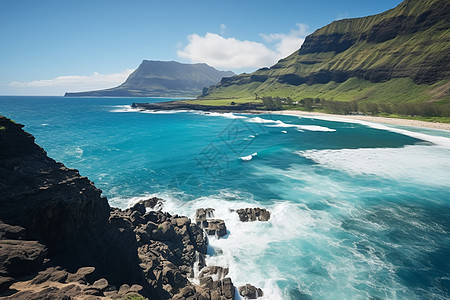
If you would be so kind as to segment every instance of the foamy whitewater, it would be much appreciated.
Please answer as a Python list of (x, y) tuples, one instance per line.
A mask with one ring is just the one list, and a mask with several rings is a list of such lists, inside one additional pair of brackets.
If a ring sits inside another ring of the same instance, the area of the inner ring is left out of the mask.
[[(107, 196), (111, 205), (126, 208), (142, 198), (157, 196), (164, 199), (163, 210), (193, 218), (197, 208), (215, 207), (215, 217), (225, 220), (229, 234), (220, 240), (210, 236), (207, 263), (228, 267), (235, 287), (248, 283), (263, 289), (265, 299), (449, 299), (450, 277), (450, 132), (399, 126), (391, 126), (338, 118), (306, 116), (225, 114), (189, 111), (139, 111), (130, 107), (131, 102), (157, 102), (171, 99), (25, 97), (0, 97), (0, 113), (23, 124), (50, 156), (89, 177)], [(232, 209), (262, 207), (272, 212), (269, 222), (242, 223)]]

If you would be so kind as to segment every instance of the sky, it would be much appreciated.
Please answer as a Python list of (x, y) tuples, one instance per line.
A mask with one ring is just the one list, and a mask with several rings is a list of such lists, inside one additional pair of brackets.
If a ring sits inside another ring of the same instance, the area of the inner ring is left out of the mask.
[(278, 0), (274, 1), (256, 0), (230, 0), (224, 1), (202, 0), (36, 0), (0, 0), (0, 95), (63, 95), (67, 91), (72, 92), (92, 90), (114, 87), (123, 82), (132, 71), (136, 69), (143, 60), (177, 61), (185, 63), (206, 63), (220, 70), (230, 70), (237, 73), (250, 72), (262, 67), (269, 67), (300, 48), (307, 35), (335, 20), (373, 15), (395, 7), (402, 0), (382, 0), (372, 1), (350, 0)]

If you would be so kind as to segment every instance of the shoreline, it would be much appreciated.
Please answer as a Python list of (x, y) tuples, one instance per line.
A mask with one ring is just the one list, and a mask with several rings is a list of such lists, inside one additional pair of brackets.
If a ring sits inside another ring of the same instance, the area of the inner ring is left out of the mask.
[(240, 104), (233, 106), (216, 106), (193, 104), (185, 103), (181, 101), (169, 101), (171, 102), (148, 103), (134, 103), (130, 106), (135, 109), (142, 110), (196, 110), (209, 112), (230, 113), (240, 113), (263, 114), (267, 113), (283, 115), (310, 116), (316, 116), (331, 117), (337, 119), (346, 120), (350, 119), (378, 123), (382, 123), (394, 125), (408, 126), (426, 128), (440, 130), (450, 131), (450, 123), (429, 122), (425, 121), (409, 119), (380, 117), (364, 115), (345, 115), (331, 114), (319, 112), (314, 112), (295, 110), (287, 110), (273, 111), (257, 110), (255, 105), (247, 104)]
[(381, 123), (393, 125), (409, 126), (416, 127), (434, 129), (441, 130), (450, 131), (450, 124), (446, 123), (432, 122), (408, 119), (396, 118), (392, 118), (372, 116), (362, 115), (345, 115), (331, 114), (318, 112), (314, 112), (291, 110), (282, 110), (280, 111), (267, 111), (267, 113), (278, 114), (282, 115), (311, 116), (316, 116), (331, 117), (336, 119), (347, 120), (349, 119), (365, 121), (375, 123)]

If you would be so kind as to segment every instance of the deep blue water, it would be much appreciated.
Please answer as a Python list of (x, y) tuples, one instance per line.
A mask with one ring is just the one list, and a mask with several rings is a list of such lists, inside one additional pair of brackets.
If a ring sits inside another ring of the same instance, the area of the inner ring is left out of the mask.
[[(231, 277), (236, 286), (249, 283), (262, 288), (266, 299), (448, 299), (450, 280), (450, 132), (341, 122), (318, 118), (274, 115), (257, 115), (208, 114), (192, 112), (153, 113), (133, 111), (128, 107), (135, 99), (120, 98), (4, 97), (0, 97), (0, 113), (23, 124), (50, 156), (90, 178), (108, 198), (111, 205), (124, 208), (139, 199), (154, 195), (165, 198), (164, 210), (193, 217), (197, 208), (212, 207), (216, 209), (216, 216), (225, 220), (229, 233), (224, 239), (217, 240), (212, 236), (208, 263), (229, 266)], [(241, 223), (231, 209), (256, 206), (268, 208), (273, 214), (269, 222)], [(152, 102), (169, 100), (146, 98), (138, 101)]]

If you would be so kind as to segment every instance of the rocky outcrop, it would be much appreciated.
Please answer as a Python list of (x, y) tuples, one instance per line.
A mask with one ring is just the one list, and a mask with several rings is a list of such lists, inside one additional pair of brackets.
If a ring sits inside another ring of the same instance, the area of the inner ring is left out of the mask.
[(171, 102), (149, 103), (133, 103), (131, 107), (140, 110), (152, 110), (156, 111), (161, 110), (188, 110), (211, 111), (221, 112), (225, 111), (227, 112), (229, 111), (244, 112), (259, 109), (264, 105), (257, 103), (247, 103), (231, 105), (223, 105), (219, 106), (207, 105), (193, 104), (188, 101), (169, 101)]
[(249, 284), (244, 285), (246, 286), (242, 286), (238, 288), (239, 294), (246, 299), (256, 299), (263, 296), (264, 295), (262, 290), (261, 289)]
[(240, 209), (236, 210), (236, 212), (239, 216), (239, 217), (242, 222), (257, 221), (255, 220), (262, 221), (268, 221), (270, 218), (270, 212), (267, 210), (263, 208), (246, 208), (244, 209)]
[(198, 226), (205, 230), (206, 234), (215, 236), (218, 238), (225, 236), (227, 233), (227, 229), (224, 221), (220, 219), (212, 219), (214, 216), (214, 208), (201, 208), (196, 210), (196, 222)]
[(96, 299), (122, 297), (133, 294), (156, 299), (234, 299), (234, 287), (230, 278), (213, 279), (213, 283), (206, 285), (194, 285), (188, 280), (205, 267), (205, 256), (207, 249), (207, 239), (204, 231), (187, 217), (169, 214), (160, 210), (163, 200), (156, 198), (144, 200), (125, 210), (110, 208), (106, 199), (101, 196), (101, 192), (86, 178), (81, 176), (78, 172), (48, 158), (44, 150), (35, 144), (32, 136), (22, 130), (22, 126), (0, 115), (0, 228), (0, 299), (71, 299), (92, 296)]

